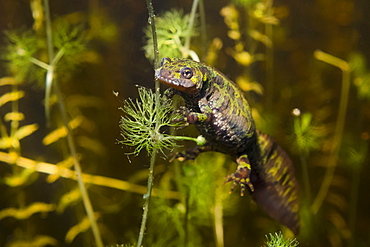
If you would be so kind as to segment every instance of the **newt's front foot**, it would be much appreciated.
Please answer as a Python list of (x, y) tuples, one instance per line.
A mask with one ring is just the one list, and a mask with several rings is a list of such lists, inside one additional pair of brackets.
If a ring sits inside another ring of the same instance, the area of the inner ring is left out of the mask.
[(241, 155), (237, 160), (238, 166), (236, 172), (226, 177), (225, 183), (233, 181), (233, 184), (230, 190), (230, 193), (232, 193), (236, 186), (240, 184), (241, 190), (241, 196), (244, 196), (246, 187), (246, 184), (252, 192), (254, 191), (254, 187), (250, 180), (250, 176), (251, 168), (247, 155)]
[(183, 129), (188, 126), (189, 126), (188, 115), (189, 117), (190, 113), (189, 109), (183, 106), (180, 106), (179, 109), (174, 111), (173, 113), (179, 115), (179, 117), (172, 120), (173, 123), (176, 123), (183, 122), (183, 125), (177, 127), (176, 129)]
[(176, 114), (180, 115), (180, 117), (172, 120), (175, 123), (179, 122), (183, 122), (184, 123), (183, 126), (178, 127), (178, 129), (182, 129), (186, 127), (190, 124), (193, 124), (199, 122), (203, 122), (210, 121), (211, 117), (211, 115), (206, 113), (202, 113), (194, 112), (190, 111), (189, 109), (184, 106), (180, 106), (179, 109), (174, 112)]

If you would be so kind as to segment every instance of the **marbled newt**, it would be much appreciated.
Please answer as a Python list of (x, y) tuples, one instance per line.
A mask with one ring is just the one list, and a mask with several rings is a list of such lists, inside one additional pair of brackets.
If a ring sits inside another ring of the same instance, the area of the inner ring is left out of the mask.
[(186, 159), (194, 159), (200, 152), (209, 151), (221, 152), (233, 156), (237, 164), (236, 172), (228, 176), (225, 182), (233, 181), (232, 192), (236, 185), (241, 185), (241, 196), (247, 189), (259, 206), (267, 212), (270, 216), (288, 227), (297, 235), (299, 228), (298, 203), (298, 187), (292, 163), (285, 151), (269, 136), (256, 129), (249, 104), (236, 84), (216, 69), (206, 65), (189, 59), (169, 58), (163, 58), (160, 68), (155, 71), (156, 78), (169, 87), (165, 92), (165, 97), (171, 98), (175, 95), (180, 95), (184, 100), (186, 104), (177, 111), (183, 114), (183, 118), (176, 119), (179, 121), (185, 121), (185, 125), (194, 124), (208, 143), (204, 146), (195, 148), (177, 156)]

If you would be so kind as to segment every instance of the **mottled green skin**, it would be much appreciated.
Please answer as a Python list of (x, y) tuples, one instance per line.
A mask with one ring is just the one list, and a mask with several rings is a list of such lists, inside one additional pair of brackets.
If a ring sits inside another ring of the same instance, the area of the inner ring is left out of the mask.
[(298, 188), (291, 161), (283, 149), (270, 137), (260, 132), (256, 129), (249, 104), (237, 86), (220, 72), (209, 66), (188, 59), (164, 58), (160, 68), (156, 70), (156, 77), (164, 84), (170, 86), (166, 91), (165, 95), (169, 98), (179, 94), (185, 101), (185, 107), (180, 110), (185, 116), (178, 121), (184, 121), (188, 124), (195, 124), (200, 133), (207, 141), (206, 147), (192, 149), (186, 153), (179, 155), (187, 159), (194, 159), (199, 152), (206, 151), (217, 151), (233, 156), (238, 164), (236, 172), (227, 177), (226, 182), (234, 181), (233, 189), (238, 183), (241, 187), (241, 195), (247, 189), (252, 195), (255, 200), (269, 215), (290, 228), (295, 234), (299, 230), (298, 207)]

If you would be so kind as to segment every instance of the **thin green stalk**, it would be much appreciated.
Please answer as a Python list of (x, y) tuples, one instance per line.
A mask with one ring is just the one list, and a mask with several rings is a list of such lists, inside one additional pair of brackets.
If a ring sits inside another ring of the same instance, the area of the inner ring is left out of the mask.
[[(214, 214), (214, 232), (216, 244), (217, 247), (224, 247), (224, 239), (223, 220), (223, 210), (222, 197), (221, 199), (222, 193), (216, 193), (215, 197)], [(220, 192), (221, 191), (220, 186), (216, 191), (216, 192)]]
[(44, 0), (45, 19), (47, 44), (47, 47), (49, 59), (49, 66), (46, 66), (47, 70), (45, 92), (45, 110), (46, 118), (48, 125), (50, 122), (50, 96), (52, 85), (54, 78), (54, 68), (55, 64), (53, 64), (54, 56), (54, 50), (52, 33), (51, 22), (49, 4), (48, 0)]
[[(300, 155), (300, 159), (302, 170), (303, 183), (304, 187), (305, 197), (307, 201), (307, 202), (311, 203), (311, 187), (309, 177), (307, 161), (308, 152), (303, 150), (301, 150)], [(303, 132), (301, 124), (302, 124), (302, 121), (300, 117), (300, 113), (296, 115), (294, 112), (294, 123), (293, 121), (294, 126), (294, 130), (297, 135), (297, 138), (303, 138)]]
[[(143, 241), (147, 223), (149, 208), (150, 201), (152, 193), (152, 188), (154, 177), (154, 169), (156, 158), (158, 152), (158, 148), (154, 148), (152, 152), (151, 157), (149, 171), (147, 186), (147, 192), (144, 196), (144, 200), (145, 200), (143, 208), (143, 212), (140, 230), (137, 243), (137, 247), (141, 247)], [(153, 6), (151, 0), (146, 0), (146, 3), (148, 11), (149, 19), (149, 23), (152, 29), (153, 42), (154, 54), (154, 67), (157, 68), (159, 67), (159, 54), (157, 37), (155, 23), (155, 18)], [(155, 80), (155, 90), (156, 112), (158, 112), (159, 105), (160, 99), (160, 82), (157, 80)], [(158, 130), (159, 126), (160, 120), (158, 115), (156, 115), (156, 124), (155, 129)]]
[(274, 48), (272, 40), (273, 32), (273, 25), (268, 23), (265, 26), (266, 32), (266, 36), (271, 40), (271, 44), (270, 46), (266, 46), (266, 98), (266, 109), (271, 110), (273, 109), (274, 83)]
[[(247, 52), (253, 57), (255, 56), (258, 45), (258, 42), (254, 40), (251, 36), (252, 35), (248, 35), (246, 36), (246, 40)], [(247, 16), (245, 25), (247, 34), (248, 34), (252, 33), (251, 32), (255, 26), (253, 23), (254, 21), (251, 12), (252, 11), (248, 8), (246, 8), (246, 16)], [(249, 76), (252, 75), (252, 66), (247, 66), (246, 69), (246, 71)]]
[(307, 202), (311, 203), (311, 188), (309, 179), (308, 168), (306, 156), (303, 153), (302, 155), (301, 153), (300, 158), (302, 169), (302, 173), (304, 188), (305, 193), (305, 197), (307, 201)]
[(352, 247), (356, 246), (355, 243), (356, 223), (355, 225), (357, 218), (357, 211), (358, 199), (359, 193), (358, 195), (360, 183), (361, 170), (356, 168), (353, 174), (353, 180), (351, 184), (350, 206), (349, 219), (349, 228), (351, 232), (352, 236), (349, 240), (349, 246)]
[(49, 70), (50, 69), (50, 65), (39, 60), (35, 58), (31, 57), (30, 60), (31, 62), (40, 67), (46, 70)]
[(70, 153), (74, 160), (74, 167), (77, 177), (78, 184), (81, 194), (85, 209), (91, 225), (95, 242), (98, 247), (104, 247), (102, 240), (100, 232), (96, 222), (92, 205), (82, 178), (82, 172), (80, 164), (77, 158), (77, 154), (75, 144), (69, 123), (65, 107), (57, 80), (55, 78), (55, 64), (61, 56), (54, 56), (54, 52), (52, 36), (51, 22), (49, 4), (48, 0), (44, 0), (46, 24), (47, 43), (48, 53), (50, 63), (50, 67), (47, 72), (47, 76), (46, 80), (51, 86), (53, 82), (54, 87), (53, 87), (57, 95), (58, 100), (58, 104), (62, 119), (63, 123), (67, 130), (67, 140), (68, 146)]
[[(195, 20), (195, 16), (198, 4), (199, 4), (199, 0), (194, 0), (192, 6), (191, 12), (190, 15), (188, 28), (188, 32), (190, 35), (191, 30), (193, 29)], [(184, 45), (185, 51), (185, 57), (187, 57), (188, 56), (190, 52), (190, 48), (191, 36), (189, 35), (186, 38)], [(193, 56), (196, 55), (197, 58), (197, 56), (194, 52), (191, 53)], [(199, 58), (198, 59), (199, 61)]]
[[(214, 229), (214, 238), (215, 236), (216, 247), (224, 247), (225, 243), (224, 244), (224, 239), (223, 218), (223, 209), (224, 209), (222, 200), (224, 195), (223, 192), (223, 187), (218, 185), (215, 191), (214, 205), (213, 209)], [(225, 162), (225, 156), (218, 155), (218, 164), (224, 164)]]
[[(55, 83), (55, 80), (53, 79), (55, 72), (54, 74), (54, 69), (57, 63), (63, 55), (64, 53), (64, 49), (62, 49), (58, 51), (58, 52), (51, 62), (48, 66), (46, 78), (45, 97), (45, 108), (46, 118), (48, 125), (50, 122), (50, 99), (53, 82)], [(40, 66), (42, 62), (40, 60), (39, 62)], [(36, 62), (36, 58), (32, 61)]]
[(95, 242), (98, 247), (104, 247), (101, 236), (100, 231), (96, 222), (93, 208), (86, 188), (84, 182), (82, 178), (82, 169), (77, 157), (77, 154), (71, 129), (69, 125), (65, 107), (59, 87), (56, 81), (54, 81), (54, 89), (57, 95), (58, 101), (58, 105), (61, 113), (63, 124), (67, 129), (67, 141), (70, 153), (73, 158), (74, 162), (74, 169), (76, 173), (78, 185), (80, 190), (84, 206), (91, 225)]
[(345, 61), (321, 51), (315, 51), (314, 56), (319, 60), (323, 61), (336, 67), (342, 70), (342, 86), (340, 98), (339, 108), (333, 140), (332, 145), (330, 157), (328, 162), (327, 167), (322, 184), (318, 193), (315, 199), (311, 208), (312, 212), (316, 214), (320, 208), (326, 196), (332, 182), (336, 168), (339, 154), (340, 146), (342, 140), (345, 120), (345, 117), (347, 113), (347, 109), (350, 85), (351, 80), (350, 73), (350, 69), (348, 63)]
[(185, 228), (184, 239), (184, 246), (187, 247), (189, 243), (189, 228), (190, 210), (190, 192), (188, 186), (186, 191), (185, 198), (185, 206), (184, 223)]
[(154, 149), (152, 153), (150, 163), (148, 178), (147, 185), (147, 192), (143, 197), (145, 201), (144, 203), (143, 210), (142, 220), (141, 222), (140, 231), (137, 243), (137, 247), (139, 247), (143, 246), (142, 243), (144, 238), (146, 227), (148, 217), (149, 207), (151, 197), (152, 193), (152, 187), (154, 179), (154, 169), (156, 158), (157, 153), (158, 149)]
[(359, 194), (360, 182), (362, 168), (364, 164), (364, 162), (366, 158), (369, 142), (370, 141), (363, 141), (362, 139), (361, 145), (359, 151), (360, 155), (364, 157), (363, 158), (362, 162), (355, 163), (353, 168), (353, 179), (351, 185), (350, 196), (349, 219), (349, 228), (351, 232), (352, 236), (349, 240), (349, 242), (348, 246), (352, 247), (356, 246), (356, 231), (357, 211)]
[(201, 32), (200, 37), (201, 35), (202, 51), (202, 55), (203, 57), (206, 56), (207, 50), (207, 36), (206, 21), (206, 17), (204, 5), (204, 1), (202, 0), (200, 0), (199, 3), (200, 22)]
[(203, 136), (199, 136), (196, 138), (185, 136), (178, 136), (172, 135), (174, 136), (165, 137), (166, 140), (166, 138), (169, 139), (179, 141), (193, 141), (199, 146), (203, 146), (205, 143), (206, 142)]

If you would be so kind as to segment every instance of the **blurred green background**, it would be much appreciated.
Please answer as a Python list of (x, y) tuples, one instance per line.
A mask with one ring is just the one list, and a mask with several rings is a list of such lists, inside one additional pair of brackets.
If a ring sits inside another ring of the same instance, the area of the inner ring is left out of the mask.
[[(366, 0), (341, 0), (211, 1), (203, 0), (204, 10), (197, 11), (195, 24), (189, 49), (197, 54), (201, 60), (216, 67), (240, 86), (251, 104), (258, 128), (275, 137), (292, 158), (300, 185), (301, 205), (301, 233), (296, 237), (301, 246), (370, 246), (370, 219), (368, 142), (370, 137), (370, 68), (367, 62), (370, 58), (370, 2)], [(135, 243), (138, 235), (150, 157), (143, 151), (138, 157), (124, 154), (133, 150), (116, 143), (121, 139), (119, 124), (124, 99), (137, 97), (137, 85), (154, 89), (152, 63), (144, 54), (150, 52), (147, 43), (148, 11), (144, 0), (73, 0), (56, 1), (50, 0), (50, 12), (55, 43), (55, 52), (64, 49), (57, 68), (58, 79), (69, 119), (74, 120), (75, 125), (71, 124), (83, 173), (94, 175), (86, 184), (105, 246), (118, 246)], [(52, 169), (55, 165), (72, 169), (56, 96), (52, 94), (50, 100), (51, 108), (49, 121), (45, 116), (45, 70), (34, 64), (31, 57), (48, 64), (44, 8), (42, 0), (0, 0), (0, 117), (0, 246), (95, 246), (94, 240), (75, 180)], [(185, 165), (178, 162), (170, 163), (162, 156), (157, 159), (154, 187), (162, 190), (152, 199), (145, 239), (146, 246), (263, 246), (267, 234), (281, 231), (290, 238), (294, 238), (288, 230), (272, 220), (247, 195), (240, 199), (239, 190), (228, 196), (229, 185), (222, 186), (223, 178), (237, 167), (229, 157), (219, 154), (206, 154)], [(162, 18), (168, 10), (183, 21), (185, 15), (190, 13), (193, 0), (154, 0), (153, 4), (157, 17)], [(159, 56), (189, 55), (189, 51), (172, 45)], [(197, 136), (195, 129), (190, 127), (179, 134)], [(164, 27), (169, 29), (180, 21), (164, 20)], [(182, 45), (190, 34), (186, 33), (179, 38)], [(220, 225), (223, 230), (221, 240), (218, 232)], [(164, 44), (172, 44), (170, 39)]]

